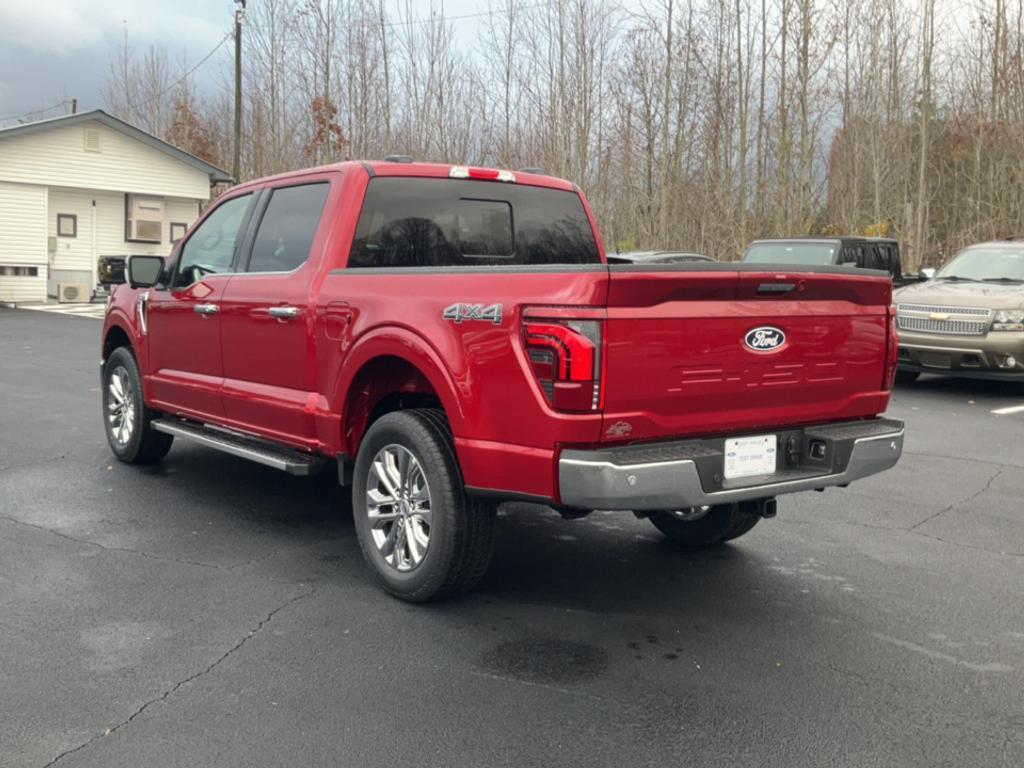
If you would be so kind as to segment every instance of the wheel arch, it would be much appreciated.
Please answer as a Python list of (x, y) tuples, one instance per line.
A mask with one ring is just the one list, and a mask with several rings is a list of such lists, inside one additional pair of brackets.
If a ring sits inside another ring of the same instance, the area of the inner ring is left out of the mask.
[(451, 425), (453, 433), (459, 434), (465, 422), (465, 415), (449, 372), (434, 349), (423, 339), (404, 329), (393, 328), (380, 332), (356, 345), (348, 355), (336, 389), (341, 416), (341, 443), (350, 457), (354, 458), (366, 429), (378, 418), (386, 413), (407, 408), (434, 407), (443, 410)]
[(106, 361), (114, 350), (119, 347), (124, 346), (129, 347), (138, 358), (131, 334), (119, 323), (115, 322), (106, 329), (104, 334), (102, 346), (102, 360)]

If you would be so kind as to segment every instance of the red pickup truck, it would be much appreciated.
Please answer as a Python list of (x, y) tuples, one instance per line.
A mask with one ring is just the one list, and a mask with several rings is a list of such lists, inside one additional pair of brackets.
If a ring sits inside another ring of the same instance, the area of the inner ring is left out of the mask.
[(774, 513), (776, 495), (849, 483), (895, 465), (902, 451), (903, 423), (883, 418), (896, 368), (897, 344), (888, 275), (826, 266), (794, 270), (733, 263), (619, 264), (606, 257), (588, 201), (572, 183), (539, 174), (399, 162), (351, 162), (245, 183), (220, 196), (165, 259), (134, 256), (109, 305), (102, 337), (102, 400), (107, 436), (114, 454), (125, 463), (157, 462), (178, 436), (295, 474), (308, 474), (336, 461), (341, 483), (351, 485), (355, 527), (364, 556), (387, 591), (406, 600), (425, 601), (466, 591), (482, 577), (492, 552), (497, 504), (504, 499), (538, 502), (575, 517), (596, 509), (634, 511), (684, 546), (708, 546), (735, 538)]

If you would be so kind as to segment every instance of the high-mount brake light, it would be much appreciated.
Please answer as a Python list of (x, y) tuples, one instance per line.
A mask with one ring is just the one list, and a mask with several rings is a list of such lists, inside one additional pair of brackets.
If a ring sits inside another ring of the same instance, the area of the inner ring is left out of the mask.
[(588, 412), (600, 410), (603, 404), (602, 389), (602, 359), (603, 321), (588, 319), (526, 319), (524, 326), (524, 341), (532, 370), (550, 405), (559, 411)]
[(493, 169), (459, 166), (453, 166), (450, 171), (449, 178), (487, 180), (491, 180), (510, 183), (514, 183), (516, 179), (512, 171)]

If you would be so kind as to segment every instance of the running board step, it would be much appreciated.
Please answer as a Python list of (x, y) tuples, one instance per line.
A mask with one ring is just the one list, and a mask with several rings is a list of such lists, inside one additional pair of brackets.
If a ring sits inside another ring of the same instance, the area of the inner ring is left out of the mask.
[(306, 476), (315, 474), (321, 470), (325, 462), (321, 457), (278, 446), (260, 439), (196, 423), (173, 419), (154, 419), (150, 424), (155, 430), (182, 438), (195, 441), (211, 448), (295, 475)]

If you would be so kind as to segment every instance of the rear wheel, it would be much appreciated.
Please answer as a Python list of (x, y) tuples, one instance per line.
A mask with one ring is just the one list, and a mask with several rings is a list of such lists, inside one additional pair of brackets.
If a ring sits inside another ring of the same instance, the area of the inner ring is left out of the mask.
[(131, 464), (144, 464), (158, 462), (168, 453), (174, 436), (155, 431), (150, 424), (155, 414), (144, 403), (141, 377), (135, 357), (128, 347), (118, 347), (110, 355), (104, 365), (102, 395), (103, 412), (106, 435), (112, 451), (120, 461)]
[(650, 512), (649, 520), (673, 543), (690, 548), (695, 548), (711, 546), (740, 537), (750, 531), (761, 518), (750, 510), (753, 505), (740, 503), (705, 507), (696, 507), (683, 510), (670, 510)]
[(495, 537), (496, 506), (466, 497), (448, 424), (442, 412), (431, 409), (417, 409), (388, 413), (373, 423), (360, 445), (354, 469), (353, 506), (356, 533), (363, 555), (386, 591), (403, 600), (420, 603), (465, 593), (479, 582), (489, 565)]

